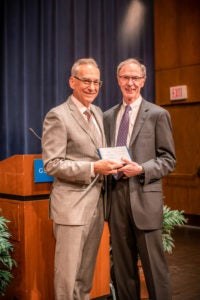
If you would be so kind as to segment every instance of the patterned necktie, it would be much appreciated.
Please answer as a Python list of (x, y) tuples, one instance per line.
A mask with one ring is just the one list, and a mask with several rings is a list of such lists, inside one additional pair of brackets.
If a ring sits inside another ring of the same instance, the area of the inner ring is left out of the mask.
[(129, 111), (132, 109), (129, 104), (125, 108), (124, 114), (123, 114), (119, 128), (118, 133), (117, 139), (116, 146), (126, 146), (128, 133), (129, 127)]
[[(128, 133), (129, 127), (129, 111), (132, 109), (129, 104), (125, 108), (124, 114), (123, 114), (119, 128), (118, 133), (117, 139), (116, 146), (126, 146)], [(118, 173), (113, 175), (113, 177), (117, 180), (118, 180), (123, 176), (123, 172), (118, 172)]]
[(92, 131), (93, 135), (95, 139), (95, 141), (99, 148), (100, 146), (101, 148), (102, 143), (102, 141), (101, 143), (102, 139), (100, 133), (96, 127), (92, 119), (92, 112), (88, 109), (84, 111), (85, 116), (86, 115), (88, 122), (88, 124)]

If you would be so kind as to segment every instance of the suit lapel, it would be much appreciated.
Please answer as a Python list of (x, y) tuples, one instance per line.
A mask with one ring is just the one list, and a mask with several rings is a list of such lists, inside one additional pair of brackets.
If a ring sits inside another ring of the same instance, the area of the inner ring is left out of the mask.
[[(70, 97), (68, 99), (68, 105), (72, 115), (76, 121), (81, 127), (90, 137), (92, 141), (93, 141), (96, 146), (98, 146), (96, 140), (94, 136), (94, 134), (89, 126), (87, 122), (82, 115)], [(103, 127), (102, 122), (100, 116), (96, 111), (95, 107), (92, 104), (92, 111), (98, 124), (101, 131), (101, 132), (103, 139), (103, 144), (105, 144), (105, 138), (103, 132)]]
[[(149, 111), (149, 107), (148, 102), (143, 99), (140, 106), (136, 120), (133, 130), (132, 135), (131, 133), (130, 145), (133, 144), (134, 141), (143, 125), (145, 120), (147, 116), (147, 112)], [(115, 139), (116, 125), (116, 121), (118, 113), (122, 104), (122, 103), (113, 108), (111, 120), (112, 120), (110, 123), (110, 129), (111, 145), (112, 147), (115, 146)]]
[(147, 116), (147, 113), (149, 110), (148, 102), (143, 99), (141, 103), (135, 123), (132, 133), (130, 141), (130, 145), (132, 145), (144, 123), (145, 120)]
[(87, 123), (74, 103), (69, 96), (68, 101), (68, 106), (74, 119), (75, 119), (78, 124), (79, 122), (79, 124), (86, 133), (88, 131), (87, 124)]
[(105, 137), (104, 132), (103, 122), (102, 117), (95, 106), (93, 105), (91, 105), (90, 109), (94, 116), (100, 130), (102, 141), (102, 147), (105, 147), (106, 145)]
[(122, 103), (118, 105), (113, 108), (113, 115), (111, 119), (112, 121), (110, 123), (110, 128), (111, 146), (114, 147), (115, 145), (115, 139), (116, 125), (116, 121), (118, 113), (122, 104)]

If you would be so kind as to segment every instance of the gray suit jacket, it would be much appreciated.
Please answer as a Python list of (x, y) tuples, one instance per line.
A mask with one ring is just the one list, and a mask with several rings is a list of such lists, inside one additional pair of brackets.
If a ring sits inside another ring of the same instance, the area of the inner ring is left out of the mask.
[[(132, 214), (137, 227), (146, 230), (162, 228), (163, 214), (162, 177), (174, 170), (176, 161), (170, 116), (168, 112), (162, 108), (143, 99), (141, 104), (131, 137), (129, 149), (132, 160), (143, 166), (145, 173), (145, 181), (142, 185), (139, 176), (129, 178), (130, 197)], [(121, 105), (119, 104), (104, 113), (104, 127), (108, 146), (114, 146), (115, 142), (115, 130), (116, 118)], [(112, 189), (108, 189), (108, 208), (110, 210), (111, 202), (116, 200), (112, 198)], [(112, 186), (113, 190), (116, 187)], [(111, 188), (111, 183), (109, 185)]]
[[(99, 199), (102, 188), (102, 176), (97, 175), (95, 178), (91, 178), (91, 163), (99, 159), (97, 148), (93, 134), (85, 120), (69, 96), (67, 101), (49, 111), (46, 116), (43, 125), (42, 148), (42, 155), (45, 171), (50, 175), (55, 177), (50, 197), (50, 215), (56, 223), (67, 225), (82, 225), (87, 223), (95, 208)], [(90, 105), (101, 131), (102, 139), (102, 146), (105, 146), (105, 139), (102, 120), (102, 113), (100, 109), (94, 105)]]

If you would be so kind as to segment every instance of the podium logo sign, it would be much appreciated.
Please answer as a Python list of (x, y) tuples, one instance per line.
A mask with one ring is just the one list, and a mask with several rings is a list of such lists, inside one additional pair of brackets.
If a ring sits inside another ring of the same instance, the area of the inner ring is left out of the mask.
[(48, 182), (52, 182), (54, 178), (53, 176), (49, 176), (44, 170), (43, 162), (42, 159), (34, 159), (34, 182), (37, 183)]

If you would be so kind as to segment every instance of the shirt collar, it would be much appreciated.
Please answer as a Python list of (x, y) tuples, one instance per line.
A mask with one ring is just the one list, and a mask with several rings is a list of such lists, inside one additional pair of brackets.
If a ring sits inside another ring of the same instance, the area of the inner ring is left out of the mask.
[[(130, 105), (132, 109), (140, 105), (142, 101), (142, 96), (140, 95), (134, 102), (130, 104)], [(124, 101), (123, 99), (123, 103), (124, 109), (127, 105)]]
[(88, 108), (83, 105), (79, 100), (72, 95), (71, 94), (71, 98), (74, 103), (77, 107), (81, 113), (84, 113), (86, 109), (90, 109), (90, 107), (88, 107)]

